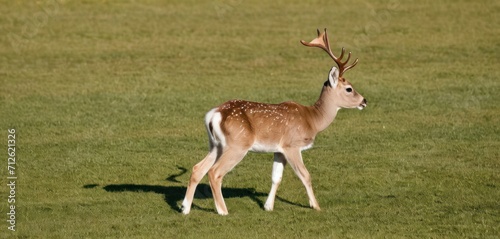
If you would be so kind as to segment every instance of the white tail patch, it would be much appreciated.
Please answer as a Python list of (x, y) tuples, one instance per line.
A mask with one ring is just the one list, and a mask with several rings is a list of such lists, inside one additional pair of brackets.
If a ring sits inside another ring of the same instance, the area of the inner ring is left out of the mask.
[(209, 139), (211, 142), (211, 147), (221, 145), (223, 148), (226, 144), (226, 140), (221, 128), (222, 116), (220, 112), (218, 112), (218, 108), (214, 108), (206, 114), (205, 118), (205, 122), (207, 129), (209, 137)]

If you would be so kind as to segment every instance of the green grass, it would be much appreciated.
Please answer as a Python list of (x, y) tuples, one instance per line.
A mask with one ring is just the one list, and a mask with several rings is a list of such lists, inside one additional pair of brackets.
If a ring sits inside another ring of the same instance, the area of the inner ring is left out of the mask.
[[(2, 1), (0, 11), (0, 128), (3, 143), (0, 238), (201, 238), (451, 238), (497, 238), (500, 234), (500, 72), (500, 22), (498, 1), (357, 1), (328, 3), (324, 1), (163, 1)], [(313, 178), (313, 186), (322, 211), (309, 210), (305, 189), (290, 168), (286, 168), (273, 213), (262, 209), (271, 183), (272, 154), (249, 154), (224, 180), (223, 191), (230, 214), (225, 217), (217, 215), (205, 178), (199, 187), (191, 214), (185, 217), (178, 211), (192, 166), (204, 157), (208, 149), (203, 120), (205, 112), (224, 101), (235, 98), (274, 103), (291, 100), (311, 105), (317, 98), (332, 62), (322, 51), (301, 46), (299, 40), (312, 40), (316, 29), (327, 27), (334, 52), (346, 45), (361, 62), (345, 75), (369, 101), (366, 110), (342, 110), (332, 125), (317, 137), (314, 148), (303, 153), (305, 163)], [(7, 231), (7, 131), (10, 127), (16, 129), (17, 164), (16, 211), (17, 232)]]

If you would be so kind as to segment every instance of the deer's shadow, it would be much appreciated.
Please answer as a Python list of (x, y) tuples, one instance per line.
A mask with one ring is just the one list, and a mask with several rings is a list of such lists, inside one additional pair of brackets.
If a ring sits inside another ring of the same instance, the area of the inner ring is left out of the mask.
[[(164, 196), (164, 200), (174, 211), (181, 212), (179, 202), (183, 200), (187, 188), (184, 186), (167, 186), (157, 185), (135, 184), (110, 184), (103, 187), (104, 191), (117, 193), (120, 192), (135, 192), (156, 193)], [(241, 198), (248, 197), (258, 205), (262, 209), (264, 209), (264, 202), (258, 197), (265, 197), (269, 194), (261, 192), (257, 192), (254, 188), (222, 188), (222, 191), (224, 198)], [(196, 199), (205, 199), (212, 198), (212, 194), (210, 186), (207, 184), (199, 184), (196, 189), (194, 197)], [(181, 171), (181, 173), (170, 176), (165, 180), (172, 182), (179, 183), (175, 178), (187, 172), (186, 168), (178, 167)], [(276, 196), (276, 200), (289, 204), (301, 207), (308, 208), (308, 206), (303, 205), (289, 201), (280, 197)], [(213, 212), (213, 208), (203, 208), (198, 206), (193, 202), (192, 207), (200, 210)], [(83, 188), (94, 188), (100, 185), (96, 184), (88, 184), (83, 186)]]
[[(180, 212), (181, 210), (178, 204), (184, 197), (186, 191), (186, 187), (180, 186), (167, 186), (155, 185), (133, 184), (111, 184), (103, 187), (104, 190), (108, 192), (151, 192), (163, 195), (166, 203), (174, 210)], [(267, 193), (256, 192), (254, 188), (223, 188), (222, 191), (224, 198), (232, 198), (239, 197), (237, 198), (248, 197), (262, 208), (263, 208), (263, 201), (258, 197), (267, 196)], [(213, 198), (209, 184), (199, 184), (196, 189), (195, 195), (195, 199), (202, 199)], [(192, 207), (198, 209), (206, 211), (213, 211), (213, 209), (202, 208), (198, 206), (193, 202)], [(83, 187), (88, 188), (88, 184)]]

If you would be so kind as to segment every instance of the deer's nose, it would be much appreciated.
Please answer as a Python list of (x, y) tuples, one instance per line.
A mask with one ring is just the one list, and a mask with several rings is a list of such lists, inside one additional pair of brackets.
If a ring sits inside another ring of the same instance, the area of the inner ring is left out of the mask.
[(357, 108), (361, 110), (367, 106), (367, 101), (368, 100), (364, 99), (363, 100), (359, 106)]

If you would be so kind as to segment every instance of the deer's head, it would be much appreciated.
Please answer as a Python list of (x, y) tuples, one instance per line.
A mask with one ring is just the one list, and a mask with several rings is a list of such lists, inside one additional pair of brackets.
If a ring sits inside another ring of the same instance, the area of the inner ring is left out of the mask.
[(308, 43), (302, 40), (301, 43), (306, 46), (313, 47), (318, 47), (327, 52), (337, 65), (338, 69), (336, 67), (332, 67), (329, 74), (323, 90), (327, 93), (329, 98), (337, 105), (342, 108), (354, 108), (363, 109), (367, 104), (366, 99), (354, 89), (351, 83), (343, 77), (344, 73), (355, 66), (358, 62), (358, 59), (354, 60), (353, 64), (347, 65), (351, 56), (351, 52), (349, 52), (345, 61), (342, 61), (346, 50), (343, 47), (339, 57), (336, 57), (331, 51), (327, 34), (326, 30), (322, 33), (317, 29), (318, 37)]

